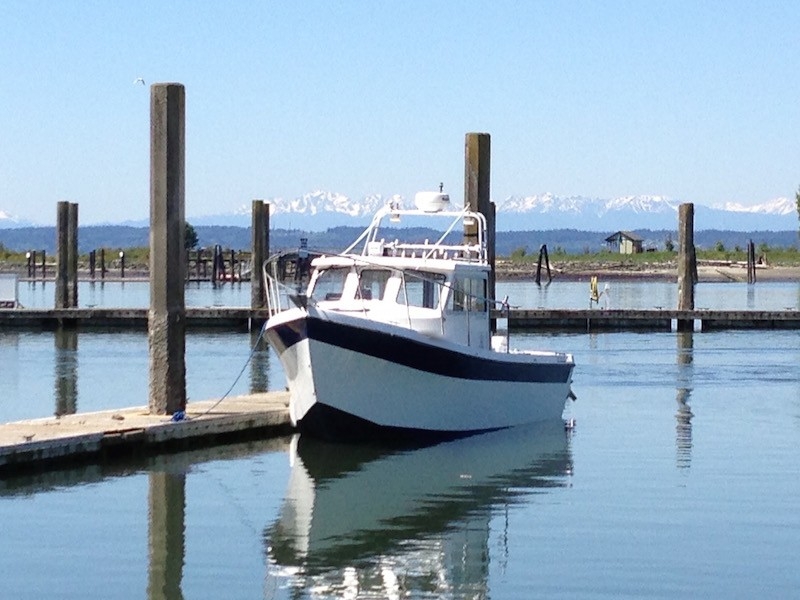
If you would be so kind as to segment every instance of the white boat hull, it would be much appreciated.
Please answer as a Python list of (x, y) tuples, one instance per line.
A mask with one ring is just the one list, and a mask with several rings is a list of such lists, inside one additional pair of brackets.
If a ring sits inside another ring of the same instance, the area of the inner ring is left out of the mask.
[(302, 430), (327, 439), (351, 439), (399, 437), (452, 437), (560, 418), (570, 391), (573, 362), (562, 354), (541, 352), (537, 356), (480, 351), (424, 336), (410, 330), (383, 324), (380, 328), (354, 317), (314, 310), (292, 309), (272, 318), (267, 325), (267, 334), (283, 365), (291, 395), (290, 410), (292, 421)]

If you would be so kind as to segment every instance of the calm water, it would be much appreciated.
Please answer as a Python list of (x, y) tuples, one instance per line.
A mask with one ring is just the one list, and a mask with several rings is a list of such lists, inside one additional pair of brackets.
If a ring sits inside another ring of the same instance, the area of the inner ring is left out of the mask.
[[(701, 283), (696, 286), (695, 306), (700, 309), (761, 310), (800, 310), (800, 282), (763, 282), (752, 285), (731, 282), (727, 283)], [(589, 287), (587, 282), (554, 282), (549, 285), (538, 286), (528, 281), (498, 282), (496, 294), (499, 300), (508, 295), (510, 305), (527, 308), (578, 309), (589, 308)], [(606, 292), (599, 303), (600, 307), (623, 309), (675, 308), (677, 304), (677, 284), (660, 281), (600, 280), (599, 289)], [(79, 282), (79, 307), (145, 308), (149, 306), (149, 284), (143, 281), (96, 283)], [(250, 306), (250, 284), (227, 284), (214, 289), (207, 283), (187, 284), (185, 296), (187, 306), (197, 307), (220, 306)], [(18, 285), (19, 302), (27, 308), (53, 308), (55, 288), (54, 283), (24, 282)]]
[[(512, 335), (512, 346), (572, 351), (577, 361), (574, 388), (579, 398), (568, 410), (578, 420), (574, 433), (543, 427), (478, 437), (416, 451), (388, 453), (368, 448), (328, 447), (309, 440), (289, 438), (181, 454), (110, 468), (92, 467), (0, 482), (1, 598), (65, 597), (154, 598), (441, 598), (796, 597), (800, 576), (796, 563), (800, 524), (800, 335), (795, 330), (793, 331)], [(145, 334), (72, 334), (0, 332), (0, 420), (49, 415), (64, 409), (90, 410), (147, 403), (147, 342)], [(191, 334), (186, 341), (190, 400), (221, 396), (241, 371), (255, 340), (250, 334)], [(281, 389), (285, 383), (276, 358), (259, 345), (234, 390)], [(729, 294), (736, 284), (724, 284), (720, 293)], [(796, 284), (785, 296), (796, 300)]]

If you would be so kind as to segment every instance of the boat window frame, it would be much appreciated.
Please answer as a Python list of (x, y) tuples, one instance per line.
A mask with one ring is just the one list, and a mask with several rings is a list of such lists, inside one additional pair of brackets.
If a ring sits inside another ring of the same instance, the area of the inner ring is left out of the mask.
[[(382, 300), (386, 298), (387, 289), (389, 289), (389, 284), (391, 279), (396, 276), (393, 269), (386, 267), (382, 267), (369, 266), (357, 269), (358, 279), (358, 285), (356, 289), (356, 300)], [(373, 280), (372, 284), (377, 283), (379, 287), (379, 294), (374, 296), (372, 286), (364, 288), (364, 273), (379, 273), (385, 275), (385, 277)]]
[(447, 310), (454, 313), (465, 312), (485, 313), (488, 309), (487, 297), (488, 281), (486, 276), (455, 275), (451, 283), (450, 297), (448, 299)]
[[(433, 310), (438, 310), (442, 305), (442, 301), (446, 296), (447, 276), (442, 273), (431, 271), (401, 271), (402, 283), (397, 292), (395, 299), (396, 303), (403, 306)], [(410, 297), (409, 291), (409, 280), (414, 283), (422, 282), (421, 296), (417, 302), (417, 292)]]

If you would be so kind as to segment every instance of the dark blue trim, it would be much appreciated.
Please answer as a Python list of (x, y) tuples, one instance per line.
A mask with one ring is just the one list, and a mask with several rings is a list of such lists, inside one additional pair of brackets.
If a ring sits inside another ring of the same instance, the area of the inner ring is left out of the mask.
[(300, 318), (289, 322), (281, 324), (275, 327), (268, 329), (266, 333), (269, 341), (278, 353), (282, 354), (286, 349), (307, 338), (307, 318)]
[(502, 428), (461, 431), (441, 431), (379, 425), (375, 423), (321, 403), (317, 402), (296, 425), (300, 432), (318, 439), (332, 442), (367, 443), (404, 447), (420, 447), (497, 430)]
[(279, 353), (306, 338), (329, 344), (433, 374), (476, 381), (506, 381), (532, 383), (568, 383), (573, 364), (518, 363), (477, 357), (379, 331), (341, 324), (312, 317), (302, 317), (292, 321), (278, 325), (268, 330), (267, 334), (270, 341)]

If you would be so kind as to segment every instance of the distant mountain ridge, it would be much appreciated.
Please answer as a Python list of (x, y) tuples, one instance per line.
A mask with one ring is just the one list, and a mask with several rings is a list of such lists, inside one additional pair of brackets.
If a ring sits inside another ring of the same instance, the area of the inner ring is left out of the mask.
[(33, 223), (20, 220), (14, 216), (7, 212), (0, 210), (0, 229), (8, 229), (13, 228), (33, 226)]
[[(676, 229), (679, 203), (667, 197), (646, 195), (624, 196), (610, 199), (590, 198), (580, 196), (560, 197), (550, 194), (522, 197), (512, 196), (499, 205), (497, 211), (498, 230), (510, 230), (568, 228), (590, 231), (608, 231), (646, 229)], [(713, 229), (739, 231), (772, 230), (788, 230), (796, 226), (796, 212), (794, 204), (784, 197), (760, 205), (748, 207), (735, 204), (714, 207), (695, 204), (695, 230)]]
[[(663, 196), (646, 195), (624, 196), (608, 199), (577, 196), (559, 196), (549, 193), (541, 195), (511, 196), (497, 203), (497, 231), (512, 231), (562, 229), (573, 229), (585, 231), (608, 231), (644, 229), (677, 229), (677, 215), (680, 202)], [(302, 229), (308, 231), (322, 231), (331, 227), (366, 225), (374, 212), (390, 200), (408, 208), (413, 205), (413, 200), (399, 195), (385, 196), (373, 195), (357, 201), (340, 194), (318, 191), (287, 201), (277, 197), (268, 201), (273, 206), (271, 220), (274, 227)], [(695, 205), (695, 230), (712, 229), (738, 231), (772, 230), (776, 231), (796, 229), (797, 225), (796, 210), (793, 202), (786, 198), (778, 198), (755, 206), (745, 206), (731, 203), (720, 206)], [(249, 226), (250, 206), (244, 206), (233, 214), (192, 218), (192, 224), (208, 225), (218, 224)], [(452, 199), (458, 205), (459, 199)]]
[[(603, 232), (644, 229), (661, 230), (677, 229), (677, 215), (679, 202), (665, 196), (649, 195), (622, 196), (608, 199), (579, 196), (562, 196), (546, 193), (541, 195), (511, 196), (497, 203), (497, 231), (565, 229)], [(389, 196), (375, 194), (357, 200), (336, 192), (316, 191), (293, 199), (274, 198), (266, 200), (271, 204), (271, 227), (317, 232), (340, 226), (365, 226), (376, 210), (390, 201), (409, 208), (414, 200), (397, 194)], [(794, 200), (783, 197), (752, 206), (731, 203), (715, 206), (695, 204), (695, 230), (711, 229), (737, 231), (783, 231), (797, 229), (797, 214)], [(189, 214), (188, 221), (196, 226), (250, 226), (250, 204), (226, 214), (198, 216)], [(5, 212), (0, 211), (0, 229), (30, 226)], [(121, 225), (147, 226), (147, 221), (129, 221)], [(460, 206), (460, 199), (454, 196), (452, 200), (456, 206)]]
[[(596, 252), (608, 247), (605, 241), (610, 232), (583, 231), (574, 229), (549, 229), (539, 230), (497, 231), (496, 248), (498, 256), (507, 256), (517, 249), (523, 249), (530, 254), (536, 254), (542, 244), (546, 244), (552, 255), (560, 249), (570, 253)], [(360, 227), (332, 227), (322, 232), (312, 232), (294, 229), (272, 228), (270, 232), (270, 252), (298, 248), (301, 238), (308, 239), (308, 247), (316, 251), (339, 252), (348, 246), (364, 230)], [(114, 225), (79, 227), (79, 253), (85, 253), (95, 249), (106, 248), (106, 257), (113, 256), (120, 248), (145, 247), (149, 244), (149, 228)], [(765, 244), (771, 247), (797, 247), (797, 230), (737, 232), (708, 229), (695, 232), (694, 240), (698, 248), (712, 248), (719, 242), (727, 248), (744, 247), (750, 239), (758, 246)], [(12, 251), (45, 250), (48, 256), (53, 256), (56, 236), (54, 226), (0, 229), (0, 244)], [(252, 239), (249, 227), (225, 226), (195, 226), (200, 246), (208, 248), (218, 244), (225, 248), (249, 250)], [(641, 237), (645, 248), (664, 249), (667, 241), (677, 242), (675, 227), (665, 230), (633, 229)], [(416, 234), (419, 239), (439, 237), (436, 232), (422, 230)], [(389, 228), (385, 232), (388, 238), (394, 235)]]

